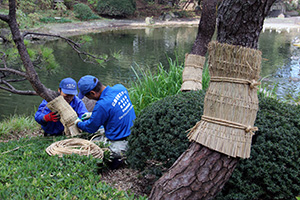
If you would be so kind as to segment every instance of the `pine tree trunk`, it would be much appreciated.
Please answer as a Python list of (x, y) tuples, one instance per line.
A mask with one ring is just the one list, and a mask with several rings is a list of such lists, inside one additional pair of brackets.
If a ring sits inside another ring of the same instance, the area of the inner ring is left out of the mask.
[[(224, 185), (229, 179), (234, 169), (238, 162), (239, 158), (234, 158), (210, 149), (200, 144), (193, 142), (188, 149), (178, 159), (173, 165), (153, 186), (149, 199), (155, 200), (162, 199), (174, 200), (181, 199), (213, 199), (222, 189)], [(274, 0), (259, 1), (255, 0), (250, 1), (246, 0), (223, 0), (218, 10), (218, 31), (217, 40), (221, 43), (225, 43), (257, 49), (259, 36), (262, 29), (264, 20), (267, 15)], [(195, 41), (193, 49), (204, 49), (199, 39)], [(201, 52), (200, 50), (194, 51)]]

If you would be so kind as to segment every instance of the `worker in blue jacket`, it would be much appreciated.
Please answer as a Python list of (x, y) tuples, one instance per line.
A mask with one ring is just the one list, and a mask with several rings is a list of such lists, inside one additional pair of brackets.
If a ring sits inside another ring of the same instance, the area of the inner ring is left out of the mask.
[[(53, 136), (62, 135), (64, 131), (64, 127), (62, 123), (59, 121), (60, 117), (58, 113), (56, 112), (52, 112), (47, 106), (48, 101), (44, 100), (43, 100), (38, 109), (35, 115), (35, 119), (41, 126), (44, 131), (44, 135), (47, 136)], [(77, 113), (78, 117), (82, 117), (83, 114), (88, 113), (88, 112), (84, 103), (76, 96), (78, 92), (77, 89), (77, 85), (75, 80), (71, 78), (65, 78), (60, 82), (59, 86), (58, 91), (70, 105), (75, 111)]]
[(89, 133), (95, 133), (103, 124), (105, 135), (101, 140), (106, 142), (110, 144), (109, 148), (116, 157), (121, 156), (126, 151), (127, 147), (127, 143), (126, 138), (131, 134), (130, 129), (133, 125), (133, 122), (136, 117), (133, 106), (130, 100), (127, 89), (121, 84), (117, 84), (112, 87), (108, 86), (104, 86), (96, 77), (90, 75), (86, 75), (81, 78), (78, 82), (79, 93), (78, 97), (82, 99), (85, 96), (90, 99), (97, 100), (89, 119), (82, 121), (78, 119), (75, 123), (82, 130)]

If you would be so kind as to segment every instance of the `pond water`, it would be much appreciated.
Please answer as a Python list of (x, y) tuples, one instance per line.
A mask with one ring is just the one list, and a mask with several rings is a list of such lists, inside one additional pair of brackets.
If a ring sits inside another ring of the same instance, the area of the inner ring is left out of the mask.
[[(93, 38), (93, 42), (85, 47), (90, 53), (104, 53), (110, 55), (114, 53), (119, 53), (121, 59), (117, 60), (111, 60), (103, 67), (85, 63), (77, 55), (65, 42), (57, 41), (50, 41), (44, 45), (53, 48), (55, 57), (60, 66), (59, 70), (54, 74), (40, 73), (40, 79), (46, 86), (56, 91), (60, 80), (66, 77), (72, 77), (77, 81), (84, 75), (89, 74), (94, 75), (100, 79), (105, 85), (113, 85), (117, 83), (121, 83), (128, 87), (131, 82), (135, 80), (135, 76), (131, 67), (138, 68), (148, 68), (155, 70), (160, 62), (167, 67), (168, 63), (166, 55), (175, 60), (177, 54), (179, 61), (183, 62), (185, 53), (190, 52), (197, 33), (197, 27), (187, 27), (175, 27), (153, 28), (147, 28), (127, 30), (117, 30), (89, 35)], [(260, 34), (259, 47), (263, 54), (263, 59), (261, 73), (261, 77), (265, 77), (264, 82), (271, 88), (277, 82), (278, 94), (280, 97), (285, 95), (288, 90), (294, 93), (298, 92), (300, 78), (299, 73), (300, 50), (296, 47), (292, 45), (292, 40), (299, 34), (296, 32), (284, 32), (266, 31)], [(0, 90), (0, 120), (10, 115), (17, 114), (33, 115), (42, 100), (39, 96), (22, 96), (13, 94)], [(18, 87), (31, 89), (30, 85), (22, 83)]]

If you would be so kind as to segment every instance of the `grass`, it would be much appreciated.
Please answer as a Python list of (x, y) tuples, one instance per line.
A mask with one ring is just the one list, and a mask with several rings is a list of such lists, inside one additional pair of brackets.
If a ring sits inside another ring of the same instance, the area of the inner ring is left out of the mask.
[(144, 70), (137, 65), (137, 70), (132, 67), (132, 69), (136, 76), (136, 80), (132, 83), (130, 89), (129, 87), (129, 92), (130, 98), (135, 108), (136, 114), (140, 113), (142, 109), (143, 109), (152, 103), (167, 96), (179, 93), (182, 82), (182, 77), (181, 77), (183, 69), (183, 64), (180, 64), (176, 58), (174, 61), (168, 57), (169, 67), (169, 71), (165, 70), (163, 66), (160, 63), (157, 68), (157, 73), (153, 74), (149, 69)]
[[(169, 67), (168, 65), (168, 69), (160, 64), (157, 66), (157, 71), (154, 75), (149, 69), (144, 70), (137, 65), (136, 70), (133, 66), (132, 69), (136, 76), (136, 81), (132, 82), (129, 92), (130, 98), (134, 106), (137, 115), (146, 107), (152, 103), (165, 97), (179, 93), (181, 88), (182, 82), (182, 75), (184, 64), (178, 61), (178, 56), (173, 60), (167, 56)], [(205, 91), (208, 87), (210, 78), (207, 64), (205, 64), (202, 78), (203, 88)]]
[(0, 138), (4, 138), (12, 135), (16, 135), (21, 133), (27, 133), (25, 132), (31, 133), (39, 130), (40, 128), (32, 116), (17, 115), (13, 115), (9, 117), (0, 122)]

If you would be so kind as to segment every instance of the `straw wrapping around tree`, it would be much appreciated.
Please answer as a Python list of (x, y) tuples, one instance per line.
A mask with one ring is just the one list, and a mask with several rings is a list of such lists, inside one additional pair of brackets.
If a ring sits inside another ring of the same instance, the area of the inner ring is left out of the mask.
[(186, 54), (185, 57), (185, 66), (182, 74), (182, 78), (183, 82), (181, 87), (181, 91), (200, 90), (202, 89), (202, 77), (203, 67), (205, 63), (205, 59), (207, 59), (203, 56), (194, 54)]
[(204, 109), (202, 118), (192, 129), (188, 135), (189, 141), (194, 141), (214, 150), (233, 157), (249, 158), (250, 154), (252, 137), (257, 128), (253, 127), (258, 109), (258, 105), (257, 88), (261, 62), (261, 52), (257, 50), (240, 46), (219, 43), (215, 41), (210, 43), (208, 48), (209, 52), (209, 69), (211, 77), (211, 81), (204, 101)]

